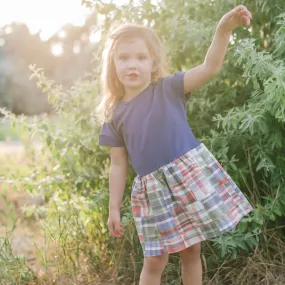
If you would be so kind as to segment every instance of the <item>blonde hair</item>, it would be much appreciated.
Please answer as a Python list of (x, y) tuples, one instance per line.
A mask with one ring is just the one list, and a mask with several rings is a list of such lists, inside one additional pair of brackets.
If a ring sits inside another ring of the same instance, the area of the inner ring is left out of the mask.
[(114, 53), (119, 43), (136, 37), (140, 37), (145, 41), (153, 60), (155, 68), (151, 75), (151, 82), (155, 83), (162, 77), (166, 75), (167, 69), (162, 44), (155, 32), (150, 28), (141, 25), (128, 23), (119, 25), (116, 29), (110, 29), (104, 50), (102, 56), (102, 65), (101, 82), (102, 98), (97, 110), (99, 118), (101, 122), (110, 122), (112, 119), (114, 110), (119, 100), (123, 97), (124, 88), (117, 76), (113, 59)]

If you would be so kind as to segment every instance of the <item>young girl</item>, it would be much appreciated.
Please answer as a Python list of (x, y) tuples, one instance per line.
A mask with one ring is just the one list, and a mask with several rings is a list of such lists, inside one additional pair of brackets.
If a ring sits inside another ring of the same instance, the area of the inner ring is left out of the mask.
[(104, 96), (100, 106), (105, 121), (99, 137), (100, 145), (111, 146), (110, 186), (110, 197), (108, 225), (112, 236), (119, 237), (123, 234), (123, 226), (120, 222), (120, 207), (126, 182), (129, 157), (137, 175), (133, 184), (131, 199), (133, 216), (144, 254), (144, 263), (139, 285), (159, 285), (162, 273), (167, 263), (169, 253), (179, 252), (182, 264), (182, 277), (184, 285), (202, 285), (202, 269), (200, 257), (200, 242), (216, 237), (233, 229), (241, 219), (253, 209), (243, 194), (205, 145), (195, 138), (186, 120), (185, 102), (191, 91), (208, 82), (220, 69), (225, 55), (232, 30), (244, 24), (249, 25), (253, 15), (242, 4), (224, 15), (218, 24), (214, 38), (203, 64), (185, 72), (177, 72), (170, 76), (165, 76), (165, 68), (161, 42), (150, 28), (132, 24), (124, 24), (110, 32), (104, 58), (102, 75)]

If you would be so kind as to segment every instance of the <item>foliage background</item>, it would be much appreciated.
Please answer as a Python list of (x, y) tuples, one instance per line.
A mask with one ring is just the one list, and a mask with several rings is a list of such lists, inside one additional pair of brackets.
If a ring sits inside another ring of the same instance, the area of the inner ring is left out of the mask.
[[(223, 165), (255, 208), (251, 214), (240, 222), (237, 229), (210, 242), (205, 242), (202, 249), (206, 281), (210, 284), (251, 284), (253, 279), (258, 284), (278, 284), (284, 281), (284, 256), (285, 186), (284, 179), (285, 165), (284, 154), (285, 150), (284, 131), (285, 91), (284, 56), (285, 30), (284, 1), (231, 1), (219, 0), (181, 1), (157, 1), (155, 5), (150, 1), (130, 1), (129, 5), (120, 6), (95, 0), (83, 2), (105, 17), (101, 29), (103, 36), (94, 58), (98, 58), (104, 42), (104, 35), (113, 21), (133, 21), (153, 27), (163, 39), (171, 65), (171, 72), (188, 69), (202, 63), (213, 36), (217, 22), (223, 14), (238, 4), (245, 4), (252, 13), (254, 18), (251, 29), (243, 28), (235, 30), (222, 70), (217, 77), (192, 95), (187, 104), (189, 122), (197, 138), (205, 143)], [(83, 256), (88, 258), (88, 276), (96, 272), (116, 282), (137, 282), (143, 261), (142, 252), (131, 216), (130, 201), (131, 186), (134, 173), (131, 168), (121, 211), (122, 220), (126, 227), (126, 234), (121, 240), (110, 237), (107, 229), (108, 207), (108, 172), (110, 160), (108, 149), (98, 146), (98, 134), (100, 130), (95, 112), (100, 92), (98, 77), (100, 69), (96, 69), (67, 88), (46, 77), (45, 70), (32, 66), (32, 73), (34, 78), (49, 97), (49, 101), (59, 116), (57, 120), (51, 121), (44, 115), (33, 118), (12, 119), (32, 136), (40, 136), (44, 144), (43, 154), (48, 163), (37, 163), (36, 157), (29, 176), (17, 178), (17, 185), (23, 185), (32, 192), (44, 193), (49, 201), (44, 207), (46, 214), (44, 223), (59, 247), (58, 276), (65, 274), (71, 278), (83, 271), (80, 265)], [(174, 284), (180, 277), (178, 254), (170, 255), (170, 261), (163, 279), (165, 284)], [(67, 252), (66, 248), (73, 249)]]

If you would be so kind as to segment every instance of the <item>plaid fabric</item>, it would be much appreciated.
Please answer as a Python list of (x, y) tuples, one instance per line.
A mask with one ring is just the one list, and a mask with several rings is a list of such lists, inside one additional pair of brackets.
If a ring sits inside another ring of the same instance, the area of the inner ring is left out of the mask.
[(233, 229), (242, 218), (254, 209), (240, 190), (213, 155), (202, 142), (200, 145), (170, 163), (147, 175), (142, 177), (137, 176), (134, 181), (133, 185), (131, 198), (132, 204), (132, 211), (138, 234), (145, 256), (154, 256), (161, 255), (166, 252), (173, 253), (180, 251), (190, 246), (205, 240), (211, 239), (220, 235)]

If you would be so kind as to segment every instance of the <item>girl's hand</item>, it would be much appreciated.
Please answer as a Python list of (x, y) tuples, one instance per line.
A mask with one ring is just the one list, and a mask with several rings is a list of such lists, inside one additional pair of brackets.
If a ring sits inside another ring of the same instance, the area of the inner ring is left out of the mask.
[(250, 22), (252, 19), (252, 14), (248, 11), (246, 7), (242, 5), (240, 5), (235, 8), (224, 15), (221, 19), (218, 24), (218, 29), (224, 31), (222, 32), (230, 33), (235, 29), (243, 25), (245, 25), (250, 26)]
[(116, 210), (110, 209), (109, 213), (108, 224), (109, 230), (112, 236), (117, 237), (121, 237), (124, 231), (123, 224), (121, 224), (120, 219), (120, 210)]

